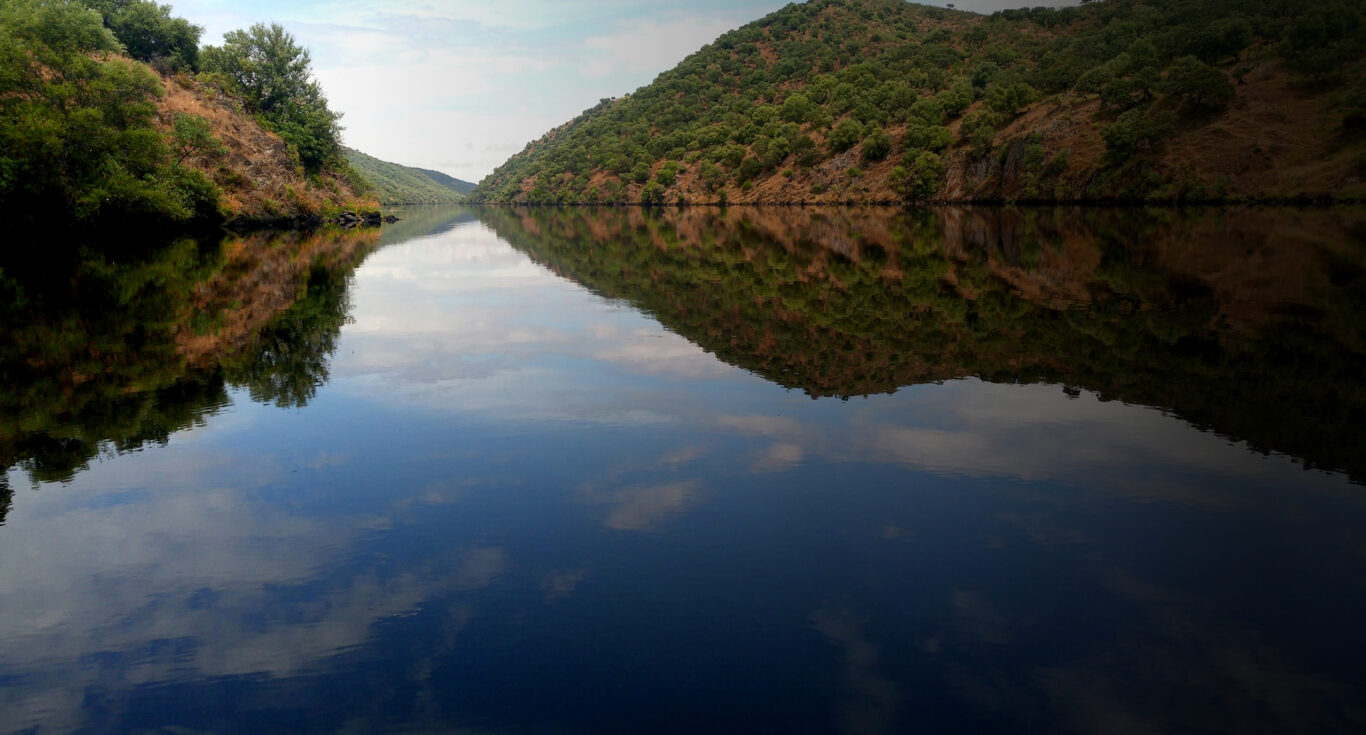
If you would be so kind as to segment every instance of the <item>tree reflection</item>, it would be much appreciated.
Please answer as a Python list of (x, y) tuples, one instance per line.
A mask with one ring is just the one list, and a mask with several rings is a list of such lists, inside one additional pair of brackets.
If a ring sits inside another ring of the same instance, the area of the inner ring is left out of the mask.
[(75, 258), (5, 263), (0, 280), (0, 322), (8, 325), (0, 343), (0, 375), (6, 387), (0, 394), (0, 468), (19, 467), (35, 482), (66, 482), (103, 452), (130, 452), (148, 444), (165, 444), (174, 433), (199, 424), (229, 403), (227, 386), (245, 387), (254, 399), (284, 407), (302, 407), (327, 377), (327, 367), (348, 307), (346, 292), (349, 275), (376, 243), (378, 232), (261, 235), (223, 240), (182, 240), (164, 245), (80, 250)]
[(698, 208), (652, 212), (630, 209), (489, 209), (480, 215), (499, 235), (550, 269), (612, 299), (627, 299), (684, 337), (732, 364), (814, 397), (887, 393), (904, 386), (974, 375), (995, 382), (1048, 382), (1089, 389), (1105, 397), (1169, 409), (1201, 428), (1246, 440), (1258, 450), (1286, 452), (1312, 465), (1347, 470), (1358, 480), (1366, 478), (1366, 438), (1356, 428), (1366, 407), (1366, 257), (1350, 244), (1366, 223), (1361, 212), (1285, 210), (1214, 211), (968, 208), (926, 210)]
[(8, 473), (4, 470), (0, 470), (0, 524), (4, 523), (6, 519), (13, 500), (13, 491), (9, 484)]
[(330, 358), (336, 348), (337, 339), (346, 320), (349, 304), (347, 297), (347, 275), (316, 264), (310, 270), (306, 287), (300, 299), (270, 322), (259, 334), (250, 348), (224, 363), (225, 373), (232, 384), (246, 387), (253, 400), (286, 408), (302, 408), (313, 398), (318, 387), (327, 381)]

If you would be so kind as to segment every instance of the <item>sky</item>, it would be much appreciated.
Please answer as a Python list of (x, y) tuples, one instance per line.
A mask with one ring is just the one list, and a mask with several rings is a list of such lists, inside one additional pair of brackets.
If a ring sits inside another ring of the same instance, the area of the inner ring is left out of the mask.
[[(475, 183), (533, 140), (607, 97), (616, 97), (639, 88), (721, 34), (769, 14), (787, 3), (783, 0), (695, 0), (685, 3), (662, 0), (417, 0), (344, 0), (339, 2), (259, 0), (172, 0), (175, 13), (205, 28), (201, 45), (219, 45), (225, 32), (259, 22), (280, 23), (311, 52), (314, 70), (334, 110), (342, 112), (345, 144), (387, 161), (435, 169)], [(958, 9), (988, 12), (1002, 8), (1041, 4), (1039, 0), (957, 0)]]

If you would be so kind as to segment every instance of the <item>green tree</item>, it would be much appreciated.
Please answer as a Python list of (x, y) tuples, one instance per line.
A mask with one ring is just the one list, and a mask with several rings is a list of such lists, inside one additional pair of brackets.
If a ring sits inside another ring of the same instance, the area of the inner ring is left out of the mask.
[(1141, 151), (1157, 149), (1161, 142), (1175, 133), (1175, 128), (1170, 114), (1163, 111), (1148, 111), (1137, 109), (1132, 109), (1120, 115), (1115, 122), (1102, 128), (1102, 136), (1107, 146), (1107, 156), (1113, 164), (1122, 164)]
[(807, 122), (808, 118), (816, 107), (809, 98), (801, 94), (792, 94), (785, 100), (781, 108), (780, 116), (782, 120), (799, 124)]
[(1019, 113), (1022, 108), (1038, 99), (1038, 93), (1029, 85), (1023, 82), (1016, 82), (1008, 84), (994, 84), (987, 89), (986, 96), (986, 104), (988, 108), (1005, 116), (1012, 117)]
[(1180, 98), (1197, 110), (1217, 111), (1225, 107), (1235, 97), (1235, 88), (1225, 73), (1206, 64), (1193, 56), (1186, 56), (1175, 61), (1169, 69), (1161, 87), (1162, 91)]
[(0, 211), (8, 222), (19, 224), (57, 217), (60, 222), (78, 222), (132, 218), (154, 221), (180, 221), (217, 214), (217, 190), (201, 174), (174, 166), (162, 136), (152, 125), (162, 84), (144, 65), (103, 54), (120, 48), (98, 13), (77, 4), (55, 0), (11, 0), (0, 5)]
[(866, 161), (880, 161), (885, 159), (892, 149), (892, 139), (881, 127), (874, 127), (863, 141), (861, 149), (861, 157)]
[(1217, 63), (1230, 57), (1236, 57), (1251, 44), (1254, 38), (1254, 30), (1250, 21), (1244, 17), (1227, 17), (1213, 22), (1194, 38), (1190, 48), (1201, 60), (1211, 64)]
[(841, 153), (851, 148), (860, 141), (864, 134), (864, 125), (853, 119), (844, 119), (831, 131), (827, 139), (827, 145), (832, 153)]
[(214, 158), (227, 154), (228, 150), (219, 139), (212, 135), (209, 121), (201, 116), (195, 115), (176, 115), (173, 121), (171, 139), (173, 153), (177, 156), (176, 164), (183, 164), (189, 157), (198, 156)]
[(1296, 14), (1286, 27), (1280, 49), (1282, 55), (1292, 67), (1315, 79), (1326, 80), (1337, 78), (1355, 61), (1361, 57), (1366, 44), (1362, 31), (1366, 23), (1359, 4), (1352, 0), (1340, 1), (1326, 0), (1318, 2)]
[(934, 151), (941, 151), (952, 145), (954, 141), (954, 135), (949, 129), (936, 124), (932, 125), (913, 123), (908, 126), (903, 138), (903, 146), (908, 149), (914, 149)]
[(330, 110), (320, 86), (311, 76), (311, 59), (308, 51), (297, 44), (292, 36), (280, 25), (255, 24), (248, 29), (226, 33), (223, 47), (205, 47), (201, 53), (201, 67), (206, 71), (225, 75), (233, 81), (252, 110), (261, 114), (270, 126), (297, 151), (301, 163), (310, 170), (316, 171), (337, 160), (341, 154), (339, 114)]
[(940, 156), (931, 152), (919, 152), (913, 159), (909, 153), (905, 157), (901, 170), (905, 172), (901, 180), (899, 191), (912, 200), (921, 200), (933, 197), (939, 191), (945, 172), (945, 166)]
[(106, 25), (123, 45), (128, 55), (143, 61), (154, 62), (172, 70), (194, 70), (197, 66), (199, 41), (203, 29), (182, 18), (171, 16), (171, 5), (162, 5), (146, 0), (85, 0), (85, 4), (100, 12)]
[(984, 108), (971, 113), (964, 119), (960, 129), (960, 140), (973, 148), (974, 152), (980, 156), (984, 155), (990, 152), (994, 143), (997, 131), (1003, 121), (1002, 115), (988, 108)]
[(641, 204), (663, 204), (665, 196), (665, 187), (656, 181), (651, 181), (643, 188), (640, 197)]

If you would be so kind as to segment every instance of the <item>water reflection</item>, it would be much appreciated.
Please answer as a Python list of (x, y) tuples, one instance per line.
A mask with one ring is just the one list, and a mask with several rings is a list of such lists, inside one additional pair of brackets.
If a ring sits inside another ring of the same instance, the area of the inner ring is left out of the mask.
[(246, 386), (257, 400), (302, 407), (327, 377), (327, 361), (346, 315), (346, 278), (376, 243), (378, 232), (264, 235), (218, 241), (183, 240), (163, 246), (146, 246), (111, 257), (107, 248), (85, 248), (75, 260), (25, 262), (5, 268), (2, 322), (8, 326), (0, 347), (0, 372), (6, 388), (0, 396), (0, 468), (19, 464), (35, 482), (67, 481), (103, 451), (129, 452), (150, 444), (165, 444), (172, 434), (199, 425), (228, 403), (227, 386)]
[[(1275, 228), (1250, 217), (1131, 220), (1133, 213), (841, 212), (600, 212), (428, 209), (368, 239), (196, 245), (183, 276), (150, 279), (173, 290), (160, 314), (152, 287), (105, 289), (147, 297), (110, 314), (21, 279), (34, 336), (5, 352), (4, 369), (68, 388), (70, 410), (22, 382), (4, 399), (19, 408), (1, 429), (14, 499), (0, 536), (0, 731), (120, 731), (987, 732), (1358, 732), (1366, 720), (1366, 672), (1352, 654), (1363, 642), (1366, 498), (1342, 475), (1303, 471), (1290, 430), (1228, 420), (1286, 410), (1293, 421), (1334, 400), (1355, 412), (1360, 376), (1341, 376), (1358, 354), (1360, 278), (1342, 234), (1352, 215), (1295, 213)], [(1242, 230), (1249, 253), (1295, 278), (1202, 275), (1205, 250), (1180, 240)], [(37, 336), (104, 318), (123, 325), (142, 307), (141, 332), (121, 326), (95, 351), (44, 349)], [(1264, 403), (1224, 412), (1196, 394), (1255, 371), (1265, 373)], [(86, 443), (44, 476), (23, 437)], [(1305, 457), (1328, 468), (1360, 438), (1357, 419), (1328, 415), (1348, 436)], [(1300, 408), (1276, 403), (1309, 374), (1318, 359), (1327, 378)], [(170, 387), (190, 397), (159, 434), (119, 428), (171, 414)], [(1283, 365), (1268, 341), (1299, 329), (1288, 344), (1314, 347)], [(83, 401), (88, 374), (109, 386)]]
[(883, 210), (700, 208), (679, 210), (482, 209), (480, 215), (499, 235), (556, 272), (610, 298), (623, 299), (658, 318), (666, 327), (724, 360), (814, 397), (892, 392), (901, 387), (969, 376), (999, 383), (1048, 382), (1083, 388), (1114, 400), (1163, 407), (1202, 427), (1322, 466), (1366, 478), (1366, 434), (1358, 430), (1366, 405), (1366, 255), (1354, 244), (1366, 228), (1366, 213), (1289, 210), (1205, 211), (948, 209), (902, 212)]

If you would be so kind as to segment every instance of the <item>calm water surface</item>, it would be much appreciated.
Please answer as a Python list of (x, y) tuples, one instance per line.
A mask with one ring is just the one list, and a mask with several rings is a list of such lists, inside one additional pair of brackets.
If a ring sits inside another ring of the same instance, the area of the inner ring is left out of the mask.
[(1366, 717), (1366, 214), (1348, 211), (691, 210), (415, 209), (385, 230), (98, 248), (0, 265), (0, 732), (936, 733), (1362, 733)]

